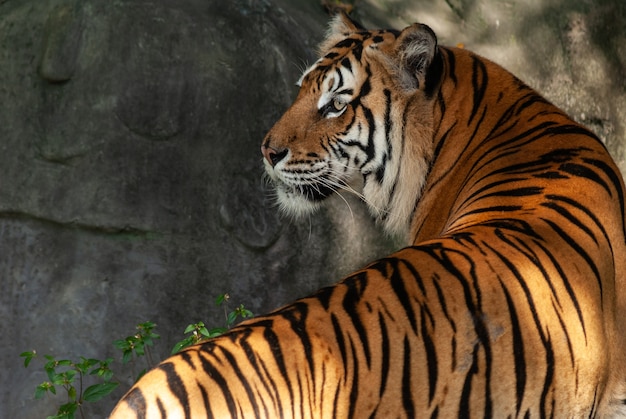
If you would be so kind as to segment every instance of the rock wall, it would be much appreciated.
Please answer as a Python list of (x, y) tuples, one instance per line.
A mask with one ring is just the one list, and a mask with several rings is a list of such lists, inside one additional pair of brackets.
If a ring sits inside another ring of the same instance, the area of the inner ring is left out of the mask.
[[(22, 368), (18, 353), (31, 349), (61, 357), (119, 357), (111, 342), (132, 333), (135, 324), (148, 320), (156, 322), (162, 338), (155, 348), (155, 357), (165, 357), (188, 323), (199, 321), (221, 326), (223, 313), (212, 302), (217, 295), (228, 291), (234, 304), (242, 303), (255, 312), (262, 313), (331, 282), (393, 246), (372, 226), (357, 200), (331, 202), (328, 209), (295, 225), (279, 216), (263, 179), (259, 148), (262, 137), (293, 99), (300, 71), (314, 59), (314, 47), (323, 34), (327, 18), (317, 0), (115, 0), (0, 0), (0, 329), (0, 417), (43, 417), (53, 414), (62, 397), (33, 402), (34, 387), (47, 377), (38, 367)], [(624, 6), (617, 0), (594, 3), (551, 0), (504, 2), (493, 0), (361, 1), (356, 3), (355, 16), (369, 26), (402, 27), (417, 19), (432, 26), (445, 44), (462, 43), (508, 67), (602, 136), (624, 169), (626, 107)], [(104, 417), (119, 393), (87, 409), (87, 418)], [(120, 379), (131, 380), (131, 371), (116, 364), (116, 370), (128, 372)]]
[[(7, 373), (0, 374), (0, 417), (47, 417), (64, 398), (33, 402), (34, 387), (47, 378), (39, 367), (22, 368), (19, 352), (30, 350), (70, 358), (120, 356), (111, 343), (133, 333), (135, 324), (148, 320), (156, 322), (162, 338), (155, 348), (157, 359), (167, 355), (187, 324), (201, 320), (210, 325), (223, 326), (223, 313), (212, 303), (218, 294), (229, 292), (232, 301), (260, 314), (329, 283), (380, 252), (387, 242), (368, 225), (357, 238), (366, 211), (352, 201), (352, 218), (345, 219), (346, 206), (342, 201), (332, 210), (295, 226), (279, 217), (263, 178), (260, 145), (265, 133), (295, 97), (295, 83), (323, 33), (327, 18), (317, 5), (304, 2), (223, 1), (215, 0), (107, 1), (10, 1), (0, 4), (0, 331), (0, 368)], [(88, 417), (102, 417), (111, 406), (111, 402), (87, 406)]]

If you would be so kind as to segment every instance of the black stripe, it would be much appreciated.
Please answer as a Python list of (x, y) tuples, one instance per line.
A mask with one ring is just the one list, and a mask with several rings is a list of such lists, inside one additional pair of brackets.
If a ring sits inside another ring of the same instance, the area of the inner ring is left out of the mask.
[(559, 169), (565, 172), (575, 176), (588, 179), (598, 184), (604, 188), (611, 197), (613, 195), (611, 190), (608, 185), (596, 172), (585, 166), (580, 164), (568, 162), (560, 165)]
[(438, 274), (433, 274), (432, 279), (432, 283), (436, 290), (438, 296), (439, 302), (445, 317), (450, 325), (453, 332), (452, 337), (451, 347), (451, 352), (452, 363), (451, 370), (456, 370), (456, 335), (457, 329), (456, 324), (453, 317), (451, 317), (447, 309), (447, 304), (443, 292), (439, 283), (440, 278)]
[(533, 264), (536, 268), (540, 270), (541, 274), (548, 285), (550, 290), (560, 307), (561, 306), (558, 294), (550, 277), (545, 267), (541, 262), (541, 257), (526, 243), (527, 239), (521, 239), (517, 237), (513, 239), (508, 237), (500, 230), (496, 228), (495, 233), (498, 238), (513, 248), (522, 255), (527, 258), (529, 262)]
[[(444, 134), (440, 136), (436, 145), (433, 153), (433, 157), (431, 160), (431, 167), (429, 167), (428, 172), (429, 174), (432, 168), (432, 164), (437, 161), (442, 148), (446, 143), (449, 137), (456, 125), (455, 121), (450, 127)], [(453, 170), (447, 170), (440, 178), (430, 181), (429, 189), (423, 193), (425, 194), (435, 188), (437, 184), (445, 178)], [(461, 155), (459, 152), (455, 161), (450, 163), (449, 167), (457, 167), (457, 165)]]
[[(619, 200), (622, 218), (622, 225), (624, 229), (624, 234), (626, 237), (626, 223), (623, 217), (626, 215), (625, 208), (625, 203), (624, 192), (622, 184), (622, 178), (613, 168), (608, 165), (603, 161), (592, 159), (583, 159), (583, 161), (594, 166), (603, 171), (606, 175), (611, 181), (618, 195), (618, 200)], [(608, 194), (612, 196), (611, 192)]]
[[(463, 252), (444, 248), (439, 244), (434, 244), (429, 246), (420, 246), (419, 248), (429, 253), (433, 259), (437, 260), (459, 283), (462, 286), (467, 310), (471, 314), (474, 325), (474, 330), (478, 339), (475, 349), (477, 352), (479, 344), (484, 349), (485, 361), (485, 371), (483, 375), (485, 386), (485, 417), (490, 417), (492, 413), (491, 384), (492, 352), (488, 326), (485, 323), (482, 307), (482, 297), (475, 266), (474, 258)], [(458, 256), (464, 259), (466, 263), (470, 265), (470, 269), (462, 272), (457, 268), (458, 263), (452, 262), (448, 253)], [(470, 387), (463, 390), (471, 390), (471, 383), (466, 381), (465, 385)], [(460, 410), (463, 412), (469, 412), (469, 410)]]
[(133, 387), (125, 397), (124, 400), (130, 409), (134, 411), (137, 415), (137, 419), (145, 419), (145, 416), (147, 408), (147, 404), (143, 393), (139, 387)]
[(515, 305), (508, 290), (500, 278), (499, 281), (505, 297), (507, 304), (511, 322), (511, 333), (513, 341), (512, 351), (514, 357), (516, 384), (516, 409), (519, 416), (527, 378), (526, 373), (526, 366), (524, 352), (524, 341)]
[(473, 214), (479, 214), (487, 212), (496, 212), (501, 214), (508, 212), (513, 212), (515, 213), (521, 210), (523, 207), (519, 205), (497, 205), (495, 206), (480, 208), (470, 211), (463, 213), (462, 216), (457, 219), (457, 221), (462, 218)]
[(478, 201), (489, 198), (499, 197), (522, 197), (538, 195), (542, 193), (544, 188), (542, 187), (525, 187), (510, 189), (506, 189), (488, 193), (481, 195), (481, 193), (487, 190), (506, 183), (515, 182), (520, 182), (518, 178), (511, 179), (492, 183), (471, 194), (464, 202), (462, 208), (470, 206)]
[(411, 370), (412, 372), (411, 363), (411, 350), (407, 335), (404, 338), (404, 356), (403, 365), (402, 388), (403, 388), (402, 395), (402, 399), (405, 415), (410, 418), (415, 416), (415, 409), (412, 398), (412, 389), (411, 382), (412, 384)]
[(602, 233), (605, 239), (611, 250), (611, 254), (613, 254), (612, 244), (607, 232), (600, 220), (596, 217), (594, 213), (580, 203), (568, 197), (552, 194), (547, 194), (546, 198), (554, 201), (558, 201), (566, 203), (574, 207), (583, 212), (593, 221), (596, 226)]
[(340, 351), (341, 359), (344, 371), (343, 370), (344, 384), (347, 376), (347, 369), (348, 361), (345, 340), (343, 334), (343, 329), (339, 321), (333, 312), (331, 315), (331, 320), (333, 327), (334, 333), (336, 337), (338, 346)]
[(393, 146), (391, 142), (390, 134), (392, 126), (391, 112), (392, 102), (391, 91), (385, 88), (383, 92), (385, 97), (385, 111), (384, 116), (385, 136), (387, 147), (387, 152), (389, 156), (393, 156)]
[(339, 89), (344, 85), (344, 81), (342, 73), (338, 67), (336, 70), (335, 68), (335, 72), (338, 76), (339, 81), (338, 79), (337, 87), (335, 88), (335, 92)]
[(211, 351), (216, 348), (211, 343), (210, 350), (203, 350), (202, 356), (199, 356), (205, 374), (212, 379), (220, 390), (225, 401), (231, 416), (236, 416), (237, 408), (236, 404), (231, 392), (228, 388), (228, 384), (225, 379), (220, 373), (218, 368), (208, 358), (208, 356), (215, 358), (215, 354)]
[(297, 335), (301, 342), (307, 361), (308, 366), (311, 376), (311, 381), (315, 383), (315, 369), (313, 355), (312, 345), (309, 334), (307, 330), (306, 322), (307, 318), (309, 305), (304, 302), (296, 302), (287, 309), (280, 311), (280, 315), (288, 321), (293, 332)]
[(602, 278), (598, 269), (594, 261), (584, 249), (570, 236), (557, 224), (550, 220), (549, 219), (541, 218), (544, 222), (548, 224), (564, 241), (584, 259), (596, 277), (596, 281), (598, 285), (601, 299), (603, 302), (603, 291)]
[(518, 183), (525, 179), (519, 178), (508, 178), (504, 179), (500, 179), (492, 182), (480, 188), (471, 194), (472, 195), (465, 200), (464, 205), (470, 203), (473, 197), (478, 197), (484, 192), (499, 186), (504, 185), (510, 183)]
[(168, 415), (167, 410), (160, 398), (157, 398), (156, 400), (157, 406), (161, 416), (161, 419), (167, 419)]
[(332, 297), (336, 288), (335, 286), (328, 286), (323, 288), (322, 288), (315, 293), (314, 297), (318, 299), (325, 311), (328, 311), (330, 303)]
[[(390, 284), (407, 316), (412, 328), (413, 332), (417, 334), (416, 314), (413, 308), (409, 297), (409, 293), (406, 288), (404, 278), (399, 271), (396, 259), (388, 258), (380, 261), (377, 265), (386, 263), (392, 265), (392, 269), (390, 275)], [(370, 268), (376, 269), (378, 266), (370, 266)]]
[(287, 401), (287, 405), (291, 405), (292, 411), (291, 415), (294, 415), (294, 398), (293, 389), (284, 360), (282, 351), (280, 347), (280, 340), (278, 335), (271, 328), (267, 327), (264, 330), (264, 336), (272, 352), (273, 357), (280, 371), (280, 375), (284, 378), (285, 384), (289, 392), (289, 400)]
[(368, 369), (371, 367), (371, 356), (369, 344), (368, 332), (365, 328), (358, 312), (358, 305), (368, 284), (368, 278), (366, 273), (362, 272), (361, 274), (357, 274), (350, 277), (349, 280), (344, 282), (347, 288), (343, 301), (343, 308), (349, 317), (363, 347)]
[(381, 344), (381, 350), (382, 352), (381, 357), (382, 361), (381, 370), (381, 379), (379, 395), (382, 399), (382, 397), (386, 388), (388, 378), (390, 369), (390, 343), (388, 331), (385, 320), (382, 313), (380, 312), (378, 313), (379, 321)]
[(446, 57), (448, 65), (448, 75), (452, 82), (456, 85), (457, 85), (458, 81), (456, 74), (456, 59), (455, 54), (451, 51), (447, 49), (441, 47), (441, 51), (446, 53)]
[(535, 186), (530, 187), (524, 187), (512, 189), (508, 189), (487, 194), (484, 195), (480, 198), (495, 197), (521, 197), (532, 196), (541, 194), (544, 189), (543, 187)]
[(349, 73), (353, 73), (352, 69), (352, 65), (350, 60), (348, 57), (344, 57), (341, 62), (341, 66), (349, 71), (351, 72)]
[[(470, 368), (468, 370), (464, 382), (458, 409), (459, 417), (468, 418), (475, 416), (477, 416), (472, 414), (470, 403), (470, 401), (472, 394), (472, 380), (475, 375), (478, 374), (478, 354), (479, 344), (475, 343), (472, 355), (472, 363)], [(485, 418), (490, 417), (485, 414), (484, 413)]]
[[(494, 146), (484, 152), (482, 156), (486, 156), (496, 151), (504, 149), (511, 149), (516, 152), (520, 152), (520, 148), (545, 136), (547, 129), (557, 124), (555, 121), (547, 121), (532, 127), (515, 136), (502, 141), (497, 142)], [(563, 153), (570, 152), (574, 155), (578, 154), (579, 150), (564, 149), (553, 151), (545, 154), (536, 159), (503, 167), (489, 173), (492, 175), (503, 173), (509, 173), (518, 172), (523, 173), (527, 172), (529, 168), (534, 169), (557, 161), (562, 157)], [(493, 161), (500, 159), (500, 155), (497, 155), (488, 161), (483, 166)], [(574, 156), (568, 154), (566, 160)]]
[(164, 362), (159, 367), (166, 375), (166, 379), (168, 387), (172, 394), (177, 398), (185, 413), (185, 418), (190, 418), (191, 413), (190, 410), (190, 404), (187, 391), (183, 381), (179, 374), (176, 371), (175, 365), (171, 362)]
[[(300, 408), (299, 417), (305, 417), (304, 414), (304, 405), (305, 405), (304, 401), (306, 400), (304, 396), (303, 389), (304, 385), (301, 379), (301, 371), (297, 370), (296, 374), (297, 382), (297, 387), (299, 391), (299, 399), (300, 401), (299, 406)], [(258, 413), (255, 417), (259, 417)], [(309, 397), (309, 401), (310, 403), (310, 399)]]
[(196, 379), (196, 385), (201, 393), (202, 399), (205, 409), (207, 413), (207, 417), (211, 417), (211, 408), (208, 395), (206, 389), (198, 379)]
[(572, 366), (572, 370), (576, 368), (576, 361), (574, 356), (573, 345), (572, 341), (569, 334), (568, 329), (563, 319), (561, 312), (563, 311), (554, 306), (554, 300), (552, 306), (560, 325), (562, 330), (565, 335), (566, 340), (570, 357), (570, 361)]
[(340, 386), (336, 386), (335, 395), (334, 393), (333, 410), (332, 414), (333, 413), (330, 417), (336, 417), (335, 414), (336, 413), (338, 409), (338, 405), (340, 397), (341, 389), (342, 387)]
[(364, 150), (366, 154), (367, 158), (366, 162), (370, 162), (374, 159), (376, 155), (376, 151), (374, 142), (375, 126), (375, 120), (371, 110), (361, 105), (361, 108), (368, 125), (368, 137), (367, 144)]
[(366, 74), (366, 78), (365, 80), (361, 86), (358, 96), (359, 101), (370, 93), (371, 89), (371, 85), (370, 81), (372, 74), (371, 69), (367, 66), (365, 66), (364, 69)]
[(351, 37), (343, 39), (334, 45), (333, 49), (335, 48), (339, 49), (346, 48), (348, 49), (354, 46), (357, 42), (361, 42), (361, 39), (356, 39), (352, 37)]
[[(240, 384), (244, 389), (249, 400), (253, 408), (255, 415), (259, 416), (260, 413), (258, 404), (252, 390), (253, 390), (250, 384), (250, 380), (246, 378), (245, 374), (256, 374), (258, 375), (258, 371), (246, 371), (244, 375), (244, 372), (242, 370), (241, 365), (238, 365), (238, 361), (236, 357), (229, 351), (222, 347), (219, 347), (222, 353), (226, 360), (231, 366), (231, 371), (235, 372), (240, 382)], [(242, 403), (240, 399), (236, 402), (240, 405)]]
[(569, 211), (560, 205), (554, 202), (544, 202), (540, 205), (553, 210), (565, 218), (580, 229), (584, 231), (597, 245), (598, 242), (592, 230), (584, 224), (581, 220), (576, 217)]
[[(438, 377), (437, 350), (426, 324), (426, 316), (423, 311), (421, 314), (421, 335), (427, 359), (429, 391), (429, 404), (431, 404), (434, 398)], [(427, 306), (422, 309), (427, 310)], [(406, 366), (404, 367), (408, 368), (410, 367)]]
[(439, 87), (440, 83), (444, 76), (443, 71), (443, 62), (442, 55), (439, 49), (440, 48), (436, 48), (434, 56), (428, 68), (426, 75), (425, 74), (424, 93), (428, 99), (432, 98), (437, 87)]
[(355, 343), (349, 335), (348, 336), (350, 342), (352, 361), (354, 363), (353, 368), (352, 375), (353, 379), (350, 392), (348, 418), (354, 418), (354, 413), (357, 407), (358, 391), (359, 387), (359, 374), (361, 367), (359, 364), (359, 359), (358, 355), (356, 351), (356, 347)]
[(476, 115), (481, 104), (487, 87), (488, 77), (485, 65), (481, 58), (472, 55), (472, 61), (473, 59), (472, 68), (473, 106), (468, 121), (468, 127)]
[(533, 243), (537, 246), (541, 248), (544, 253), (550, 260), (553, 266), (556, 270), (566, 290), (570, 299), (576, 310), (579, 321), (581, 325), (582, 330), (585, 337), (585, 344), (587, 344), (587, 340), (586, 329), (581, 307), (577, 298), (575, 292), (570, 283), (566, 274), (561, 266), (557, 260), (547, 248), (542, 244), (543, 240), (534, 240)]
[[(556, 365), (555, 356), (548, 330), (547, 332), (548, 334), (547, 339), (544, 343), (544, 347), (546, 351), (546, 376), (544, 380), (544, 385), (541, 397), (541, 404), (540, 417), (544, 418), (554, 416), (552, 415), (548, 415), (546, 411), (546, 405), (548, 401), (548, 394), (552, 385), (555, 373), (555, 367)], [(551, 411), (553, 411), (553, 405)], [(554, 404), (554, 398), (553, 401)]]
[[(274, 378), (274, 374), (269, 371), (265, 362), (262, 358), (258, 359), (260, 368), (263, 372), (264, 376), (268, 379), (263, 381), (265, 387), (267, 388), (267, 380), (268, 380), (271, 387), (273, 391), (268, 391), (272, 396), (272, 400), (274, 404), (275, 410), (282, 413), (282, 404), (281, 393), (278, 389), (278, 387)], [(257, 366), (257, 370), (259, 369)]]
[(542, 413), (539, 417), (546, 417), (545, 412), (545, 403), (549, 388), (551, 387), (554, 376), (554, 354), (549, 335), (547, 337), (544, 333), (543, 327), (537, 313), (536, 306), (532, 294), (524, 277), (520, 272), (514, 263), (493, 247), (486, 243), (484, 243), (506, 266), (513, 275), (522, 289), (530, 312), (533, 318), (535, 329), (539, 335), (545, 350), (546, 358), (546, 375), (542, 392), (542, 398), (541, 407)]

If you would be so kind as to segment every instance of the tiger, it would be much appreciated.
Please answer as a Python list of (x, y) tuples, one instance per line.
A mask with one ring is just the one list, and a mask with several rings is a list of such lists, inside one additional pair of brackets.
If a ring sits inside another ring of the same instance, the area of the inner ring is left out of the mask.
[(221, 336), (196, 345), (168, 358), (141, 378), (120, 401), (110, 418), (317, 418), (510, 417), (601, 418), (626, 416), (626, 250), (624, 181), (601, 140), (502, 67), (463, 48), (440, 46), (433, 30), (419, 22), (400, 30), (368, 30), (343, 13), (334, 18), (319, 48), (319, 59), (301, 74), (298, 97), (267, 134), (260, 145), (265, 169), (275, 188), (281, 211), (296, 217), (313, 213), (332, 195), (357, 194), (386, 233), (402, 237), (406, 246), (331, 285), (270, 313), (242, 323)]

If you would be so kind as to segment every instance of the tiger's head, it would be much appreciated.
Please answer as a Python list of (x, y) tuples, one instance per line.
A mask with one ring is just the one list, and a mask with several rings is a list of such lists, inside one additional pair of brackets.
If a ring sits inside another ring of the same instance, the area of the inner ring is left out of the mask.
[(326, 38), (320, 46), (320, 58), (304, 72), (299, 81), (300, 91), (295, 101), (264, 138), (261, 148), (267, 173), (275, 185), (280, 207), (288, 214), (297, 216), (313, 212), (325, 198), (342, 191), (356, 193), (368, 206), (372, 214), (388, 232), (397, 235), (407, 235), (412, 216), (423, 187), (433, 153), (432, 134), (434, 98), (440, 82), (442, 62), (433, 31), (425, 25), (415, 24), (401, 31), (385, 30), (366, 30), (345, 15), (339, 15), (332, 22)]

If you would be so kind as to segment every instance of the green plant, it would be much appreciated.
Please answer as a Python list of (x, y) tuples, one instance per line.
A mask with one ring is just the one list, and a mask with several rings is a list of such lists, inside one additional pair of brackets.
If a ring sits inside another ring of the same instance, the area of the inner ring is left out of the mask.
[[(161, 337), (153, 331), (156, 326), (153, 322), (147, 321), (136, 326), (137, 332), (133, 335), (129, 336), (124, 339), (116, 340), (113, 343), (116, 348), (122, 351), (122, 363), (127, 364), (133, 357), (133, 353), (136, 359), (137, 358), (145, 356), (147, 361), (147, 367), (150, 368), (155, 365), (150, 348), (154, 344), (154, 340)], [(137, 376), (138, 380), (147, 370), (145, 367)]]
[(241, 304), (232, 311), (228, 312), (226, 306), (230, 299), (229, 294), (220, 294), (216, 299), (216, 305), (223, 307), (224, 313), (226, 320), (226, 327), (216, 327), (209, 330), (205, 326), (203, 322), (188, 325), (183, 334), (191, 334), (184, 339), (176, 344), (170, 353), (174, 354), (185, 348), (210, 338), (218, 336), (224, 333), (233, 326), (239, 317), (243, 319), (253, 317), (253, 313), (245, 308), (243, 304)]
[[(110, 357), (105, 360), (89, 359), (81, 357), (79, 362), (66, 359), (58, 360), (49, 355), (43, 355), (47, 362), (43, 365), (49, 381), (45, 381), (37, 386), (35, 392), (35, 398), (40, 400), (46, 393), (57, 394), (57, 387), (63, 388), (67, 394), (67, 401), (60, 406), (56, 415), (47, 417), (47, 419), (73, 419), (77, 410), (81, 413), (81, 417), (85, 417), (82, 407), (85, 402), (96, 402), (113, 391), (120, 383), (112, 381), (113, 373), (108, 365), (114, 360)], [(24, 358), (24, 364), (26, 368), (36, 356), (36, 350), (19, 354)], [(101, 382), (84, 388), (86, 375), (99, 377)]]
[[(82, 419), (86, 417), (83, 408), (84, 403), (97, 401), (109, 394), (119, 386), (119, 382), (114, 379), (115, 375), (110, 367), (113, 357), (102, 360), (81, 357), (78, 362), (67, 359), (57, 359), (50, 355), (44, 355), (46, 361), (43, 367), (49, 379), (36, 386), (35, 398), (40, 399), (47, 394), (56, 395), (59, 387), (68, 395), (66, 401), (59, 407), (56, 415), (47, 417), (47, 419), (74, 419), (77, 411)], [(123, 339), (115, 340), (113, 343), (116, 348), (122, 351), (122, 364), (125, 365), (134, 360), (145, 357), (148, 367), (153, 367), (154, 361), (150, 348), (160, 336), (154, 332), (156, 324), (148, 321), (136, 326), (136, 333)], [(176, 344), (172, 353), (178, 352), (186, 347), (212, 337), (218, 336), (233, 326), (239, 317), (244, 318), (253, 317), (252, 313), (241, 304), (229, 313), (226, 306), (229, 301), (229, 294), (220, 294), (216, 299), (216, 305), (223, 307), (227, 327), (216, 327), (208, 330), (202, 322), (191, 324), (186, 328), (184, 333), (191, 335)], [(20, 357), (24, 358), (24, 366), (28, 368), (33, 359), (37, 357), (37, 352), (33, 350), (20, 353)], [(87, 378), (92, 376), (97, 382), (86, 387)], [(137, 379), (146, 372), (145, 368), (138, 374)]]

